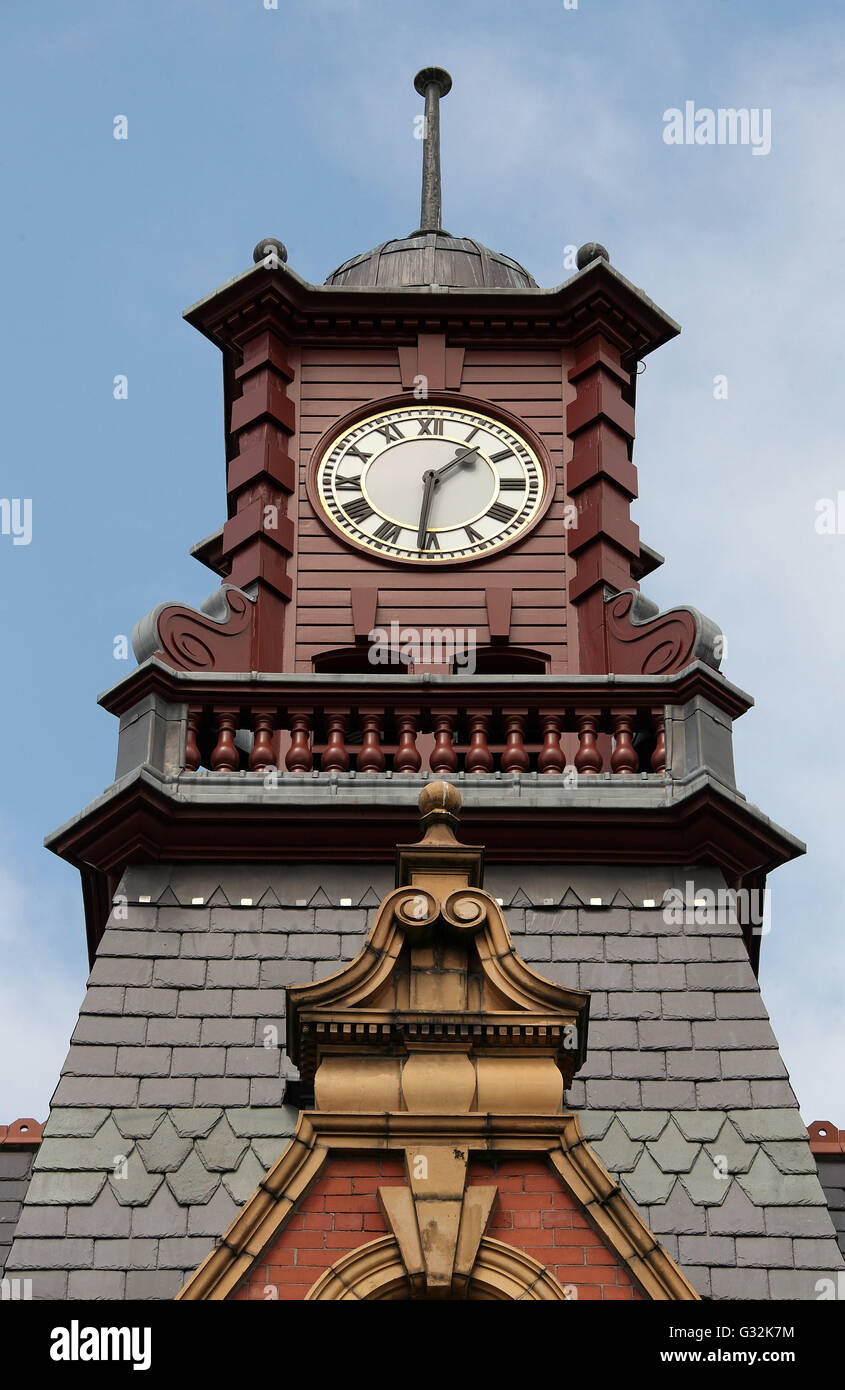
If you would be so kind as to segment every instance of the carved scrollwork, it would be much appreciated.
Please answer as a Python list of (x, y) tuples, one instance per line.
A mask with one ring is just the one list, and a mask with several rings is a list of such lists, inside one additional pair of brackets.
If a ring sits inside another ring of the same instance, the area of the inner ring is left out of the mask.
[(487, 920), (488, 911), (486, 902), (480, 894), (467, 889), (460, 889), (451, 893), (441, 905), (441, 915), (445, 924), (462, 937), (473, 935), (483, 927)]
[(714, 623), (696, 610), (689, 608), (677, 608), (660, 613), (658, 606), (637, 590), (626, 590), (612, 595), (605, 600), (605, 623), (608, 651), (608, 669), (618, 675), (640, 674), (665, 675), (679, 671), (695, 660), (701, 660), (715, 669), (719, 667), (718, 645), (722, 635)]
[(200, 610), (174, 604), (161, 604), (138, 623), (133, 633), (133, 649), (139, 663), (156, 654), (178, 669), (196, 671), (249, 671), (251, 667), (253, 619), (255, 599), (233, 585), (223, 585), (201, 604)]
[(394, 902), (394, 917), (412, 944), (419, 945), (431, 939), (435, 925), (440, 915), (440, 905), (432, 894), (422, 889), (410, 888)]

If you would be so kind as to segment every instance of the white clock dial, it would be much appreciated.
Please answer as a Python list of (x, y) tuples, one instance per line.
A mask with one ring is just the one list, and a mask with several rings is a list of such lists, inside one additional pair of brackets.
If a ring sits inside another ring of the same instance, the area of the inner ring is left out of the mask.
[(545, 472), (535, 452), (515, 432), (496, 419), (474, 411), (441, 405), (417, 405), (383, 411), (347, 429), (325, 451), (317, 469), (316, 488), (321, 506), (337, 528), (348, 539), (387, 559), (417, 563), (440, 564), (479, 558), (518, 539), (538, 517), (545, 495)]

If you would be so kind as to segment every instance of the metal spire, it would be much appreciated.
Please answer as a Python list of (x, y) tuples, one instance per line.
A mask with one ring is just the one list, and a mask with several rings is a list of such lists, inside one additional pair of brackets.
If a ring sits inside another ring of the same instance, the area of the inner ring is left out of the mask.
[(418, 72), (414, 80), (415, 90), (425, 98), (425, 117), (424, 130), (420, 232), (442, 231), (441, 215), (440, 128), (439, 101), (450, 91), (452, 84), (451, 76), (445, 70), (435, 67), (427, 67)]

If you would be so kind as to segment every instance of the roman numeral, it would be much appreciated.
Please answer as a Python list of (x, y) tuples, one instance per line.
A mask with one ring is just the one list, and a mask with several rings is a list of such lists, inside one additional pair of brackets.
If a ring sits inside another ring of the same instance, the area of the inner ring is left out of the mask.
[(524, 479), (500, 479), (499, 484), (500, 490), (522, 490), (525, 486)]
[(516, 509), (509, 507), (502, 503), (497, 501), (490, 508), (487, 515), (496, 520), (503, 523), (511, 521), (516, 514)]
[(386, 542), (393, 543), (397, 540), (400, 532), (400, 527), (388, 521), (384, 521), (374, 533), (375, 538)]
[(377, 432), (381, 433), (388, 444), (394, 441), (405, 437), (401, 431), (394, 425), (388, 423), (382, 426), (377, 426)]
[(464, 528), (468, 543), (474, 543), (480, 541), (482, 538), (480, 533), (475, 530), (472, 526), (466, 525)]
[(353, 477), (337, 477), (335, 483), (335, 491), (341, 491), (343, 490), (361, 492), (361, 486), (360, 475)]
[(444, 423), (442, 419), (438, 417), (432, 417), (426, 420), (420, 419), (418, 422), (420, 427), (418, 437), (425, 435), (435, 435), (442, 436), (444, 432)]
[(424, 544), (422, 548), (424, 551), (429, 550), (440, 550), (440, 544), (436, 532), (432, 531), (427, 531)]
[(373, 514), (373, 510), (368, 501), (362, 496), (344, 505), (343, 510), (349, 518), (355, 521), (362, 521)]
[(470, 443), (475, 436), (479, 433), (479, 427), (474, 427), (466, 437), (464, 443)]
[(350, 445), (346, 451), (347, 455), (356, 457), (363, 463), (367, 463), (373, 455), (365, 453), (356, 445)]
[(513, 451), (510, 449), (504, 449), (495, 454), (490, 456), (491, 463), (500, 463), (507, 459), (513, 457)]

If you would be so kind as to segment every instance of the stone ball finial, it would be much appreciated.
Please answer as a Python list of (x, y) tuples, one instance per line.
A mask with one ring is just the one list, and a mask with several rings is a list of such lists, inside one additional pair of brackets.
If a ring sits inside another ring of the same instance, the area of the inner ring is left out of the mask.
[(610, 262), (610, 258), (608, 250), (601, 243), (590, 242), (581, 246), (576, 253), (576, 263), (579, 270), (590, 264), (590, 263), (599, 258)]
[(433, 815), (449, 816), (457, 819), (461, 808), (462, 802), (460, 794), (452, 784), (439, 780), (428, 783), (422, 790), (418, 800), (420, 814), (423, 818)]
[(283, 263), (287, 261), (288, 254), (287, 249), (281, 241), (271, 236), (258, 241), (253, 251), (253, 260), (257, 264), (267, 259), (269, 268), (274, 268), (277, 262)]

